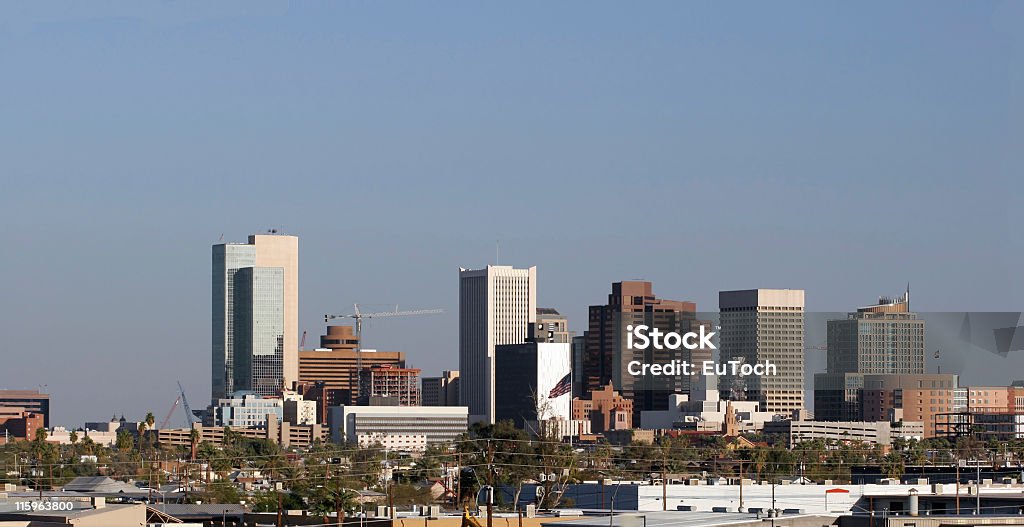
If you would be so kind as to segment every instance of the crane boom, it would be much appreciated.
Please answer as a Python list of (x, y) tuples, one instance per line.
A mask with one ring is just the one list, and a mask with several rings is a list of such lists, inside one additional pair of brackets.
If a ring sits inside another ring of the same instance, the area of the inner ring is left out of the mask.
[(186, 419), (189, 429), (195, 421), (195, 417), (189, 405), (183, 388), (179, 380), (177, 383), (179, 388), (180, 396), (186, 415)]
[(360, 311), (359, 304), (354, 304), (354, 313), (348, 314), (324, 314), (324, 322), (326, 323), (333, 319), (344, 318), (355, 319), (355, 329), (356, 339), (358, 343), (356, 350), (356, 363), (357, 376), (362, 372), (362, 338), (361, 336), (363, 319), (381, 318), (438, 314), (443, 313), (442, 309), (428, 309), (399, 311), (397, 304), (394, 311), (389, 311), (369, 313), (364, 313)]
[(350, 314), (328, 314), (324, 316), (324, 321), (327, 322), (334, 319), (343, 318), (350, 318), (358, 321), (367, 318), (378, 318), (404, 316), (409, 316), (433, 314), (439, 314), (444, 312), (440, 309), (429, 309), (398, 311), (399, 310), (370, 313), (359, 313), (357, 307), (357, 312)]
[(171, 408), (161, 423), (158, 429), (165, 429), (167, 426), (175, 410), (179, 404), (181, 400), (181, 394), (175, 400)]

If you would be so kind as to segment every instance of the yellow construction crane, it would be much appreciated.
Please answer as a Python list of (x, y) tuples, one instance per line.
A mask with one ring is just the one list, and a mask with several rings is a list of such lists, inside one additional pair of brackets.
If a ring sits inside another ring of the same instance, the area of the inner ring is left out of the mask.
[(356, 349), (357, 365), (357, 371), (362, 371), (361, 355), (363, 343), (361, 333), (362, 329), (363, 319), (395, 317), (427, 315), (444, 313), (442, 309), (425, 309), (419, 310), (399, 311), (397, 304), (394, 311), (390, 311), (367, 313), (360, 312), (359, 304), (354, 304), (354, 313), (341, 315), (335, 314), (324, 314), (324, 322), (327, 323), (331, 320), (341, 318), (349, 318), (355, 320), (355, 333), (358, 344)]

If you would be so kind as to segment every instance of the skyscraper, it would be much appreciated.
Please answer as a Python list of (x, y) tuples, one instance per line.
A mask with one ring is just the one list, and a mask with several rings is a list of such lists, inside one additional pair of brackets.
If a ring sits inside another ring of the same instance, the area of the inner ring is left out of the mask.
[(919, 375), (925, 373), (925, 321), (909, 310), (910, 288), (897, 298), (880, 297), (877, 304), (860, 308), (843, 319), (827, 321), (827, 372), (814, 375), (815, 419), (832, 421), (853, 420), (861, 418), (860, 391), (863, 386), (863, 375)]
[(516, 269), (510, 266), (489, 266), (483, 269), (473, 270), (460, 268), (459, 327), (460, 403), (468, 407), (472, 419), (493, 423), (495, 415), (494, 396), (495, 360), (494, 349), (496, 345), (521, 343), (527, 340), (531, 323), (536, 322), (536, 266), (525, 269)]
[(667, 410), (669, 396), (674, 393), (689, 393), (692, 379), (688, 376), (637, 376), (629, 374), (629, 363), (634, 360), (646, 364), (669, 364), (676, 360), (700, 363), (711, 358), (711, 350), (657, 349), (652, 346), (645, 350), (630, 350), (627, 343), (627, 327), (631, 325), (645, 325), (666, 332), (672, 331), (682, 334), (699, 329), (701, 323), (696, 320), (696, 304), (692, 302), (668, 300), (655, 297), (651, 281), (624, 281), (612, 284), (612, 290), (605, 305), (594, 305), (589, 308), (588, 330), (585, 334), (585, 349), (583, 355), (583, 378), (587, 391), (600, 391), (610, 383), (625, 398), (633, 401), (633, 424), (639, 424), (640, 412), (648, 410)]
[(236, 392), (249, 391), (271, 396), (298, 379), (298, 237), (272, 233), (249, 236), (247, 243), (215, 244), (212, 249), (212, 396), (214, 400), (230, 397)]
[(925, 321), (909, 310), (909, 288), (903, 295), (896, 298), (880, 297), (877, 304), (860, 308), (845, 319), (828, 321), (827, 332), (828, 338), (827, 373), (904, 374), (925, 374)]
[(724, 291), (719, 293), (720, 320), (720, 351), (722, 364), (732, 360), (741, 360), (747, 364), (763, 364), (768, 360), (777, 367), (777, 375), (726, 377), (719, 382), (719, 388), (728, 399), (759, 400), (762, 411), (785, 415), (804, 409), (804, 291), (785, 289), (754, 289), (750, 290)]

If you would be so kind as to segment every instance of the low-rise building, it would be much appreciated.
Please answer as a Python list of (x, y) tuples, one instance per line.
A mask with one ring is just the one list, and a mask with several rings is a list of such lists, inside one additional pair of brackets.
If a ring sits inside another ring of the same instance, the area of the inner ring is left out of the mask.
[(34, 439), (38, 430), (45, 428), (45, 417), (41, 414), (33, 412), (20, 408), (6, 407), (0, 417), (0, 445), (12, 440), (30, 440)]
[(424, 435), (428, 444), (440, 443), (454, 441), (468, 430), (468, 408), (463, 406), (455, 407), (370, 406), (341, 406), (331, 408), (329, 415), (330, 438), (333, 442), (358, 444), (360, 435), (371, 436), (378, 434), (382, 436), (394, 435), (405, 436)]
[(881, 421), (875, 422), (853, 421), (819, 421), (786, 420), (772, 422), (765, 425), (764, 430), (765, 434), (781, 434), (787, 437), (787, 445), (792, 446), (802, 442), (820, 439), (851, 443), (860, 442), (888, 446), (897, 438), (920, 440), (924, 438), (925, 424), (919, 421)]
[(50, 398), (49, 394), (40, 393), (38, 390), (0, 390), (0, 409), (9, 408), (40, 415), (43, 417), (44, 427), (50, 427)]
[[(268, 439), (277, 443), (284, 447), (303, 447), (311, 445), (316, 441), (325, 441), (329, 438), (327, 428), (318, 424), (304, 425), (293, 425), (287, 422), (281, 422), (273, 415), (263, 427), (237, 428), (230, 428), (231, 432), (243, 438), (256, 439)], [(205, 426), (196, 424), (191, 428), (169, 429), (160, 429), (155, 431), (157, 442), (163, 446), (178, 447), (190, 447), (192, 429), (199, 432), (198, 443), (207, 442), (215, 446), (223, 446), (224, 434), (224, 427), (216, 426)]]
[(669, 397), (669, 409), (661, 411), (641, 411), (641, 429), (672, 429), (706, 431), (712, 430), (725, 432), (724, 427), (731, 413), (735, 421), (735, 430), (728, 430), (731, 435), (748, 432), (757, 432), (763, 429), (766, 423), (777, 419), (776, 413), (759, 411), (759, 401), (735, 401), (721, 400), (713, 378), (703, 378), (693, 391), (693, 399), (685, 394), (674, 394)]
[(613, 387), (612, 383), (608, 383), (600, 390), (591, 391), (587, 399), (576, 398), (572, 402), (572, 420), (589, 420), (591, 424), (592, 433), (602, 433), (609, 430), (626, 430), (632, 428), (633, 401), (622, 397)]
[(217, 400), (217, 404), (213, 408), (213, 426), (240, 428), (258, 428), (266, 426), (269, 415), (274, 415), (279, 421), (284, 419), (284, 401), (280, 398), (263, 396), (252, 392), (248, 393), (237, 393), (234, 397)]
[(365, 433), (363, 434), (357, 434), (357, 443), (362, 448), (378, 446), (390, 451), (423, 452), (427, 446), (427, 436), (424, 434), (403, 434)]

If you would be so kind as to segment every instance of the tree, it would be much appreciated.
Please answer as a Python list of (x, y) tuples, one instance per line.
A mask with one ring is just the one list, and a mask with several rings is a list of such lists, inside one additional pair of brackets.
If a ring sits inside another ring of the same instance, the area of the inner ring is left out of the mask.
[(896, 451), (892, 451), (883, 458), (882, 461), (881, 468), (888, 478), (897, 479), (901, 478), (905, 470), (904, 460), (902, 455)]
[(77, 445), (78, 440), (78, 436), (77, 431), (73, 430), (72, 430), (69, 435), (69, 440), (72, 445)]
[(115, 445), (118, 450), (125, 452), (132, 450), (134, 447), (134, 439), (129, 431), (125, 429), (118, 429), (116, 436), (116, 440)]
[(200, 435), (199, 431), (195, 428), (192, 428), (190, 432), (191, 456), (191, 460), (195, 462), (197, 451), (197, 447), (199, 443)]

